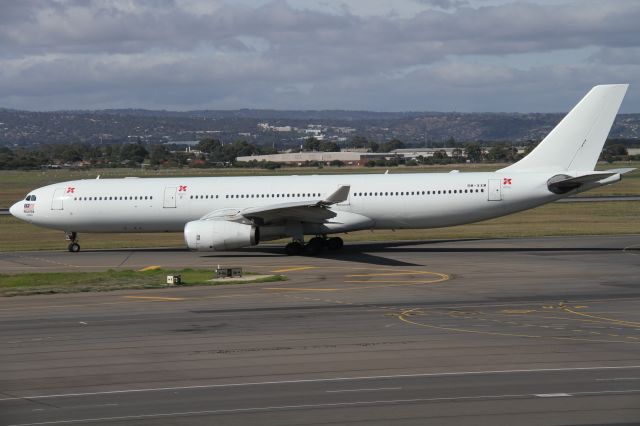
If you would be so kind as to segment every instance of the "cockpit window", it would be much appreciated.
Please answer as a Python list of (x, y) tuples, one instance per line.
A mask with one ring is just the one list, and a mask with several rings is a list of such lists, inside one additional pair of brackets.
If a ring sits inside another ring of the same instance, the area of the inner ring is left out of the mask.
[(36, 201), (36, 197), (37, 196), (33, 195), (32, 194), (31, 201)]
[(31, 201), (31, 195), (29, 195), (24, 199), (27, 201)]
[(36, 196), (34, 195), (28, 195), (25, 200), (28, 201), (36, 201)]

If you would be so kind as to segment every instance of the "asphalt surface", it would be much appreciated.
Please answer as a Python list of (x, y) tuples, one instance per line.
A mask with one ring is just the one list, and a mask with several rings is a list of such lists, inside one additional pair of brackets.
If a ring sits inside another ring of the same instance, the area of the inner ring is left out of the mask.
[(374, 243), (346, 246), (343, 251), (313, 258), (283, 256), (279, 247), (266, 247), (216, 255), (174, 249), (113, 251), (0, 253), (0, 271), (102, 270), (112, 268), (241, 266), (253, 272), (286, 274), (288, 282), (64, 295), (0, 298), (0, 424), (255, 424), (266, 425), (373, 424), (386, 425), (463, 424), (484, 425), (507, 424), (638, 424), (640, 415), (640, 236), (589, 237)]

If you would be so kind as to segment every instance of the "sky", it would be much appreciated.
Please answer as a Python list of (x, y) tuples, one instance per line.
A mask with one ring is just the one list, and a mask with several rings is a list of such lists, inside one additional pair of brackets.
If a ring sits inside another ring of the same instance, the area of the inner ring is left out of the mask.
[(631, 83), (621, 112), (640, 112), (640, 0), (532, 0), (526, 1), (474, 0), (22, 0), (0, 0), (0, 107), (37, 111), (74, 109), (135, 108), (178, 110), (254, 108), (267, 109), (333, 109), (389, 111), (531, 112), (563, 112), (571, 108), (594, 84)]

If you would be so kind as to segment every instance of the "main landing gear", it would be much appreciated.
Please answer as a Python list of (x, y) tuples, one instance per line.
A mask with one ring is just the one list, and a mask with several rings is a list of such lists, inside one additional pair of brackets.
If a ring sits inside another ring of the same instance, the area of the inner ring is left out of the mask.
[(337, 250), (343, 247), (344, 243), (341, 237), (334, 237), (328, 238), (325, 236), (317, 236), (309, 240), (305, 245), (304, 243), (299, 241), (293, 241), (285, 246), (285, 253), (290, 256), (304, 254), (312, 256), (319, 254), (324, 248), (331, 250)]
[(66, 239), (70, 242), (68, 246), (68, 251), (71, 252), (79, 252), (80, 250), (80, 246), (77, 241), (78, 241), (77, 233), (75, 232), (70, 232), (66, 234)]

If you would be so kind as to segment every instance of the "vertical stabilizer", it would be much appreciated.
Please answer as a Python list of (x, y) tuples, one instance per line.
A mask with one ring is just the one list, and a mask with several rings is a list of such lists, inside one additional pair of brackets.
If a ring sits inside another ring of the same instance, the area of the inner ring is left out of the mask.
[(597, 161), (628, 87), (627, 83), (614, 85), (601, 85), (593, 87), (587, 94), (562, 120), (529, 155), (512, 165), (499, 171), (537, 171), (594, 170)]

